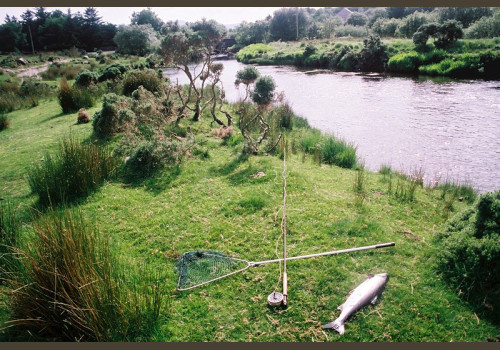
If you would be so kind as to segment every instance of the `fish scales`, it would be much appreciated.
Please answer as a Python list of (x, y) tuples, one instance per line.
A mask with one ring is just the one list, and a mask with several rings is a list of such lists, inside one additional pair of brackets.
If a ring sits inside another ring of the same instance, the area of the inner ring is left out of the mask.
[(335, 320), (323, 326), (324, 329), (332, 328), (342, 335), (345, 331), (345, 321), (353, 314), (357, 311), (370, 303), (375, 304), (379, 296), (382, 292), (388, 279), (388, 273), (382, 273), (380, 274), (372, 275), (352, 291), (352, 293), (343, 304), (338, 307), (341, 312), (340, 316)]

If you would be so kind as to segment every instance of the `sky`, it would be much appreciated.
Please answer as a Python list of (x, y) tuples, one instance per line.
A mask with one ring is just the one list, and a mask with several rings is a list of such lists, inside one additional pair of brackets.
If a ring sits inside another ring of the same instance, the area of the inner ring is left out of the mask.
[[(281, 7), (180, 7), (150, 7), (163, 21), (178, 20), (192, 22), (203, 19), (213, 19), (222, 24), (230, 25), (239, 23), (243, 21), (252, 22), (263, 19), (268, 15), (272, 15), (272, 13)], [(131, 16), (133, 12), (139, 12), (147, 7), (96, 7), (98, 14), (102, 17), (103, 21), (118, 25), (123, 24), (130, 24)], [(4, 23), (5, 15), (14, 16), (19, 19), (21, 14), (27, 9), (35, 10), (33, 7), (0, 7), (0, 23)], [(47, 7), (46, 10), (51, 12), (58, 9), (66, 13), (68, 8), (70, 8), (72, 13), (80, 12), (84, 13), (85, 7)]]

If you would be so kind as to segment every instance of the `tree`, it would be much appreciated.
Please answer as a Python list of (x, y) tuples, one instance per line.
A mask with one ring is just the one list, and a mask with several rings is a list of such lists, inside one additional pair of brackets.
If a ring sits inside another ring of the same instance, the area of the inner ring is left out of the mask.
[(274, 12), (273, 16), (270, 22), (270, 33), (273, 40), (294, 41), (306, 37), (310, 19), (307, 13), (304, 9), (294, 8), (283, 8)]
[(413, 41), (416, 46), (420, 49), (426, 46), (427, 41), (430, 36), (435, 38), (434, 45), (439, 48), (443, 48), (450, 45), (450, 44), (458, 39), (463, 37), (463, 30), (461, 25), (458, 21), (454, 20), (449, 20), (442, 24), (432, 23), (422, 25), (413, 36)]
[(418, 12), (415, 12), (402, 19), (400, 24), (397, 29), (396, 33), (400, 36), (407, 38), (412, 38), (413, 34), (417, 31), (420, 26), (429, 22), (429, 18), (427, 14), (422, 13)]
[(119, 27), (113, 39), (117, 46), (117, 50), (121, 53), (143, 56), (144, 55), (155, 50), (159, 46), (159, 41), (153, 29), (150, 24), (134, 24), (130, 25), (123, 25)]
[(347, 18), (346, 23), (347, 24), (355, 26), (365, 26), (368, 22), (368, 17), (365, 15), (361, 13), (357, 12), (352, 12), (350, 16)]
[[(241, 104), (240, 111), (239, 127), (241, 132), (247, 143), (246, 151), (255, 154), (259, 153), (259, 147), (268, 134), (270, 127), (268, 123), (264, 120), (263, 115), (273, 101), (275, 96), (275, 90), (276, 86), (274, 80), (269, 76), (259, 77), (259, 73), (252, 67), (248, 67), (243, 70), (237, 71), (236, 84), (242, 83), (246, 85), (247, 89), (247, 94)], [(245, 103), (248, 93), (257, 108), (252, 108), (249, 103)], [(253, 85), (253, 89), (249, 86)]]
[(22, 25), (17, 22), (9, 21), (0, 26), (0, 51), (9, 52), (18, 51), (22, 49), (26, 44), (26, 35), (22, 31)]
[(156, 13), (151, 10), (151, 8), (147, 8), (146, 10), (143, 10), (139, 12), (133, 12), (132, 15), (131, 23), (134, 24), (139, 25), (150, 24), (152, 28), (156, 31), (160, 31), (164, 23), (158, 16)]
[[(202, 107), (202, 101), (204, 97), (204, 90), (206, 81), (210, 76), (211, 56), (218, 42), (220, 42), (226, 33), (225, 27), (212, 20), (208, 21), (204, 19), (176, 32), (167, 32), (161, 44), (160, 53), (164, 60), (165, 64), (172, 66), (184, 72), (189, 80), (188, 96), (184, 99), (181, 93), (182, 89), (178, 86), (177, 93), (183, 104), (179, 111), (181, 115), (186, 108), (194, 112), (193, 120), (198, 122), (202, 111), (211, 101), (207, 101)], [(201, 69), (197, 73), (195, 68), (192, 72), (189, 66), (192, 61), (197, 59), (201, 61)], [(189, 101), (194, 93), (195, 103), (194, 108), (189, 107)], [(196, 83), (199, 79), (201, 83), (199, 87)]]
[(473, 23), (482, 17), (488, 17), (494, 15), (491, 9), (487, 7), (445, 7), (438, 9), (439, 22), (442, 23), (446, 22), (448, 20), (456, 20), (461, 23), (463, 28), (467, 28)]

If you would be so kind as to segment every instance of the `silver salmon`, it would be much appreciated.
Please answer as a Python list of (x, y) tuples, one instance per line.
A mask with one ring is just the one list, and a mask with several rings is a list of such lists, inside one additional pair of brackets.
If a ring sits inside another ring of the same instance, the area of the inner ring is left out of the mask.
[(369, 278), (362, 283), (352, 291), (352, 293), (343, 304), (338, 307), (341, 312), (340, 316), (335, 320), (323, 326), (324, 329), (332, 328), (342, 335), (345, 331), (345, 327), (344, 324), (347, 319), (358, 310), (371, 303), (373, 304), (377, 301), (378, 297), (382, 292), (388, 279), (388, 273), (380, 273), (382, 274), (369, 275)]

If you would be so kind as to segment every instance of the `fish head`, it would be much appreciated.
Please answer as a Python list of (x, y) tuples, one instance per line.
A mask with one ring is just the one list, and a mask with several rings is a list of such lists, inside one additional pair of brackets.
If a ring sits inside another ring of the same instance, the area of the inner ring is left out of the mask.
[(387, 281), (389, 277), (390, 276), (386, 273), (379, 273), (381, 274), (376, 274), (375, 277), (382, 279), (385, 281)]

